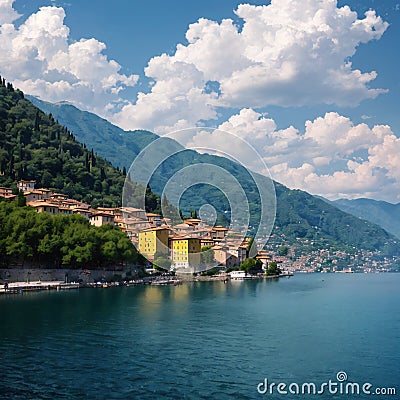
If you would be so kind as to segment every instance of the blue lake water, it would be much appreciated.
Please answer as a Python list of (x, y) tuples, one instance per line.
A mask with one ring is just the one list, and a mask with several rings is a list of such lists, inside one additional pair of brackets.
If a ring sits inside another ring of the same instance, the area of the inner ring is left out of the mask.
[(338, 371), (347, 372), (348, 382), (371, 383), (376, 388), (397, 388), (397, 396), (379, 396), (380, 399), (399, 399), (400, 392), (400, 274), (309, 274), (269, 281), (194, 283), (173, 287), (153, 287), (147, 286), (38, 293), (0, 297), (0, 398), (9, 399), (279, 399), (320, 398), (327, 399), (374, 398), (368, 395), (350, 396), (343, 394), (306, 395), (258, 393), (257, 386), (267, 378), (269, 383), (294, 383), (313, 382), (318, 385), (331, 379), (335, 381)]

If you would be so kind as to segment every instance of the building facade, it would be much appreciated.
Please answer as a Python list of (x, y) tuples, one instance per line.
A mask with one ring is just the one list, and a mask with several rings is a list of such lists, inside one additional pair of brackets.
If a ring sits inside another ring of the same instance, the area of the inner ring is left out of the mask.
[(139, 232), (138, 237), (138, 249), (140, 253), (150, 260), (154, 260), (156, 254), (168, 256), (169, 228), (158, 227)]
[(201, 239), (197, 237), (185, 237), (177, 236), (171, 238), (171, 252), (173, 265), (174, 269), (178, 269), (196, 267), (201, 264)]

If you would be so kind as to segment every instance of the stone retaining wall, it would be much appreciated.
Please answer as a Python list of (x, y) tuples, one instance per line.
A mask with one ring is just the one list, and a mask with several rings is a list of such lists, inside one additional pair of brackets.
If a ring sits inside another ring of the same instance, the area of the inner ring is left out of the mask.
[(100, 281), (102, 278), (108, 280), (106, 281), (118, 280), (118, 277), (125, 279), (130, 272), (133, 276), (136, 272), (136, 268), (130, 267), (123, 270), (89, 270), (91, 274), (84, 273), (82, 269), (78, 270), (70, 269), (54, 269), (20, 268), (0, 269), (0, 281), (17, 282), (49, 281), (63, 281), (74, 282), (81, 281), (84, 283)]

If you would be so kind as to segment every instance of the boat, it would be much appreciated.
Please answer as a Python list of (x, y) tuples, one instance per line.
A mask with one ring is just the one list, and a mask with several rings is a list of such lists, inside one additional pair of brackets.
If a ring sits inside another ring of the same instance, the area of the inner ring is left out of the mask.
[(243, 280), (252, 279), (251, 276), (248, 276), (245, 271), (231, 271), (230, 274), (231, 279), (234, 280)]

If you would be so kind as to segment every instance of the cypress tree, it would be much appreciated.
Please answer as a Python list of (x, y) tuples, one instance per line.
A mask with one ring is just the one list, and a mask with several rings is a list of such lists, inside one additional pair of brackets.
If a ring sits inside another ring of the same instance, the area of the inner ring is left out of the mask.
[(40, 118), (39, 111), (36, 111), (35, 117), (34, 128), (35, 131), (38, 132), (40, 131)]

